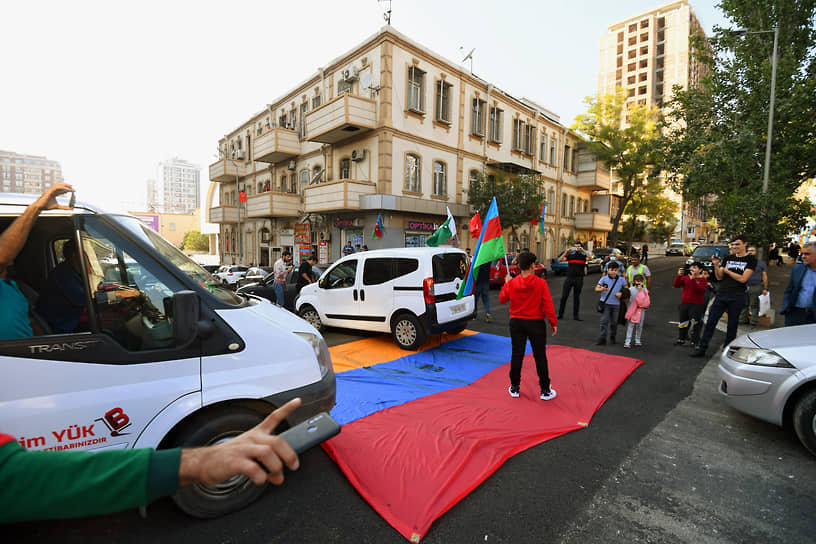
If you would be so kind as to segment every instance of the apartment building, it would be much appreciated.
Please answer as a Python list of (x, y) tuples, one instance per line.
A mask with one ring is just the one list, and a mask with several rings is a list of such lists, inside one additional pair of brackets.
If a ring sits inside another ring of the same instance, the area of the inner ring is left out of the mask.
[[(704, 35), (703, 29), (688, 0), (678, 0), (633, 16), (609, 26), (607, 34), (601, 37), (599, 50), (598, 89), (600, 94), (614, 93), (619, 86), (627, 91), (627, 102), (662, 108), (671, 98), (673, 85), (685, 88), (699, 86), (706, 72), (706, 67), (694, 58), (689, 39), (694, 35)], [(705, 237), (707, 232), (706, 221), (699, 219), (706, 214), (700, 211), (700, 204), (682, 202), (681, 196), (666, 188), (666, 195), (680, 204), (677, 237), (687, 241)], [(625, 126), (629, 118), (624, 118), (621, 122)]]
[[(209, 221), (220, 225), (219, 252), (223, 262), (271, 264), (284, 249), (297, 254), (315, 253), (321, 263), (337, 260), (346, 241), (375, 248), (421, 246), (446, 217), (448, 207), (459, 225), (459, 247), (475, 247), (466, 230), (472, 211), (467, 198), (468, 184), (479, 175), (511, 178), (521, 173), (538, 175), (547, 203), (544, 235), (531, 223), (505, 234), (509, 250), (527, 246), (542, 259), (552, 258), (574, 238), (603, 244), (610, 229), (610, 175), (583, 147), (579, 136), (560, 123), (558, 116), (527, 99), (517, 98), (386, 26), (356, 47), (338, 57), (227, 134), (218, 144), (220, 159), (210, 166), (209, 177), (219, 187), (208, 192)], [(378, 216), (383, 220), (384, 236), (374, 240), (371, 235)]]
[(59, 161), (48, 160), (45, 156), (23, 154), (0, 150), (0, 192), (5, 192), (35, 194), (40, 194), (46, 189), (56, 183), (64, 181)]
[(147, 209), (158, 213), (189, 214), (200, 207), (200, 166), (176, 157), (158, 163), (155, 179), (147, 180)]

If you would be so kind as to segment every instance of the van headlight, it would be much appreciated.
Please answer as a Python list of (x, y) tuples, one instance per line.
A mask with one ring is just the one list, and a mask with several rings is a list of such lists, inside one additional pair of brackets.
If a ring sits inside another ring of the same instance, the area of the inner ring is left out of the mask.
[(761, 348), (743, 347), (732, 347), (728, 349), (727, 356), (733, 360), (741, 363), (762, 366), (785, 368), (794, 368), (792, 365), (774, 351)]
[(294, 334), (306, 340), (312, 348), (318, 362), (321, 372), (321, 377), (326, 375), (331, 365), (331, 360), (328, 348), (322, 337), (308, 332), (294, 332)]

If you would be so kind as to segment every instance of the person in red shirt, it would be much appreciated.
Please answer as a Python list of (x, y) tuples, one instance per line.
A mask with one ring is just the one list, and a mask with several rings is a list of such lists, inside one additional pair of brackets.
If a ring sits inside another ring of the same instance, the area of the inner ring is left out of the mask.
[(690, 334), (691, 344), (696, 345), (699, 340), (703, 315), (705, 308), (705, 292), (708, 280), (702, 276), (703, 267), (701, 263), (695, 262), (690, 265), (688, 275), (686, 275), (684, 267), (679, 269), (673, 283), (674, 288), (682, 288), (681, 301), (679, 308), (678, 338), (675, 342), (676, 346), (685, 344)]
[(510, 301), (510, 330), (512, 350), (509, 395), (517, 399), (520, 395), (521, 369), (527, 341), (531, 343), (537, 370), (542, 400), (550, 400), (556, 398), (556, 392), (550, 385), (546, 352), (546, 321), (550, 322), (553, 337), (557, 332), (557, 320), (550, 291), (545, 280), (535, 275), (534, 270), (535, 256), (529, 252), (523, 252), (518, 255), (518, 263), (521, 273), (514, 278), (507, 275), (498, 299), (503, 305)]

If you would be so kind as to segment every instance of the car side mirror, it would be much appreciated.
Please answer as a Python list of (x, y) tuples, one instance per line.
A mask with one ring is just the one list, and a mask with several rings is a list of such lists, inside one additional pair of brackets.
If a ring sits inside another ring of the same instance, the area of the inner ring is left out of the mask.
[(212, 332), (212, 327), (210, 323), (200, 319), (200, 302), (198, 294), (192, 291), (186, 290), (175, 292), (173, 298), (173, 333), (175, 341), (177, 347), (183, 347), (188, 345), (198, 338), (207, 336)]
[(327, 282), (326, 278), (321, 278), (318, 282), (318, 286), (322, 289), (326, 289), (327, 287)]

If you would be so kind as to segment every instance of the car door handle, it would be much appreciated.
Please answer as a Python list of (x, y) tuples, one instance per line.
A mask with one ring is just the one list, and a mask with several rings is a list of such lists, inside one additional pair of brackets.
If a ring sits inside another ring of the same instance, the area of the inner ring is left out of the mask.
[(365, 301), (365, 297), (364, 290), (361, 289), (360, 292), (360, 299), (361, 301)]
[(354, 301), (357, 301), (358, 299), (358, 293), (357, 289), (354, 289), (353, 292), (353, 297)]

